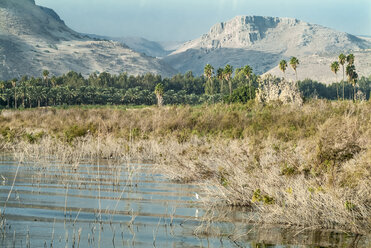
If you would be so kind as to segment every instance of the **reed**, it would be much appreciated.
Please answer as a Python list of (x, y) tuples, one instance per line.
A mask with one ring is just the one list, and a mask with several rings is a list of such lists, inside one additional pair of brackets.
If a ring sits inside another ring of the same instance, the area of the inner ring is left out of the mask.
[[(205, 105), (194, 107), (185, 106), (123, 110), (111, 109), (55, 109), (51, 108), (22, 111), (3, 111), (0, 116), (0, 143), (2, 147), (36, 161), (52, 159), (75, 165), (88, 160), (110, 159), (114, 164), (149, 161), (157, 166), (157, 170), (174, 180), (182, 182), (198, 182), (203, 188), (203, 201), (211, 207), (222, 205), (249, 207), (256, 215), (252, 221), (260, 223), (278, 223), (300, 226), (304, 228), (323, 228), (336, 229), (358, 233), (370, 233), (371, 226), (371, 103), (332, 102), (317, 100), (305, 103), (302, 107), (286, 106), (276, 103), (265, 106), (251, 103), (244, 105)], [(113, 179), (113, 185), (118, 183)]]

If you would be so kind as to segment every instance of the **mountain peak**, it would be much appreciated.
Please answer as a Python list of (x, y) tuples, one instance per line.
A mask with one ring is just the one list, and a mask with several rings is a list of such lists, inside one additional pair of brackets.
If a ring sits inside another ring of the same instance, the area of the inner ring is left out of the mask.
[(42, 71), (46, 69), (50, 71), (51, 74), (60, 75), (71, 70), (87, 75), (92, 72), (97, 71), (104, 71), (117, 74), (125, 71), (135, 75), (149, 72), (159, 74), (166, 76), (175, 74), (175, 70), (157, 59), (134, 52), (127, 47), (117, 42), (105, 41), (98, 41), (76, 32), (65, 25), (56, 12), (51, 9), (39, 6), (32, 0), (0, 0), (0, 80), (7, 79), (24, 75), (36, 76), (41, 75)]
[(201, 37), (205, 40), (211, 39), (215, 42), (207, 45), (207, 41), (203, 43), (205, 46), (210, 48), (210, 46), (214, 48), (225, 46), (243, 46), (250, 45), (259, 40), (263, 39), (266, 35), (267, 30), (276, 28), (280, 24), (291, 26), (297, 25), (300, 21), (296, 19), (292, 18), (264, 17), (265, 16), (237, 16), (232, 19), (226, 22), (222, 22), (215, 25), (210, 29), (209, 33)]
[(211, 27), (208, 33), (204, 34), (198, 39), (186, 43), (179, 49), (172, 54), (183, 52), (189, 49), (203, 49), (210, 50), (224, 48), (230, 48), (234, 49), (238, 48), (264, 51), (269, 50), (269, 52), (282, 53), (289, 55), (299, 52), (305, 54), (328, 53), (334, 53), (346, 50), (361, 50), (369, 47), (368, 43), (352, 35), (327, 28), (319, 25), (307, 23), (293, 18), (288, 18), (256, 16), (237, 16), (228, 21), (219, 23)]
[[(302, 73), (302, 77), (312, 77), (310, 69), (310, 63), (318, 64), (321, 63), (321, 71), (328, 71), (324, 77), (318, 77), (318, 79), (335, 77), (329, 69), (329, 65), (323, 63), (329, 59), (336, 59), (339, 53), (357, 52), (361, 53), (366, 49), (371, 48), (371, 43), (365, 40), (347, 33), (338, 31), (316, 24), (312, 24), (292, 18), (288, 18), (256, 16), (237, 16), (228, 21), (215, 24), (208, 32), (197, 39), (188, 42), (165, 58), (165, 61), (172, 65), (177, 69), (183, 72), (191, 70), (196, 74), (202, 74), (202, 69), (205, 64), (213, 64), (214, 67), (223, 67), (227, 64), (231, 64), (235, 67), (240, 67), (248, 64), (254, 67), (256, 73), (264, 73), (276, 67), (281, 59), (288, 59), (292, 56), (298, 57), (304, 64), (304, 59), (308, 60), (307, 73)], [(301, 68), (305, 67), (301, 62)], [(363, 54), (359, 55), (364, 58)], [(314, 58), (312, 63), (310, 60)]]
[(67, 27), (57, 14), (51, 9), (39, 6), (36, 5), (34, 0), (0, 0), (0, 34), (5, 35), (12, 35), (22, 39), (33, 37), (36, 37), (53, 41), (83, 38), (82, 36)]

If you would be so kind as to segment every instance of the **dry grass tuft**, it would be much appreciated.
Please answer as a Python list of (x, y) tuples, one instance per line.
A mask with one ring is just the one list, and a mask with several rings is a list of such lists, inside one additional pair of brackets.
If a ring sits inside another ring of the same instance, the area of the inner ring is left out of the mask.
[(206, 105), (194, 107), (187, 106), (123, 110), (107, 109), (70, 109), (66, 110), (42, 109), (23, 111), (3, 111), (0, 116), (0, 146), (8, 150), (21, 151), (29, 157), (40, 158), (49, 156), (73, 163), (75, 160), (104, 158), (128, 161), (152, 161), (162, 173), (166, 173), (171, 179), (183, 182), (197, 182), (203, 185), (206, 203), (217, 205), (245, 206), (258, 213), (253, 220), (263, 223), (279, 223), (317, 228), (332, 228), (359, 233), (371, 233), (371, 103), (331, 102), (319, 100), (306, 103), (301, 107), (275, 105)]

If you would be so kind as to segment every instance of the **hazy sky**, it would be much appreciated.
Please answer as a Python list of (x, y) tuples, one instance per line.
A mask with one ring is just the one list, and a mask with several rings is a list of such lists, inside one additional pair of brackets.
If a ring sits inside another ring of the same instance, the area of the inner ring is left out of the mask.
[(157, 41), (183, 41), (193, 39), (207, 32), (214, 23), (228, 20), (238, 15), (256, 15), (286, 17), (293, 17), (305, 21), (333, 28), (353, 34), (371, 35), (371, 0), (36, 0), (37, 4), (54, 9), (69, 26), (79, 32), (120, 37), (121, 36), (138, 36)]

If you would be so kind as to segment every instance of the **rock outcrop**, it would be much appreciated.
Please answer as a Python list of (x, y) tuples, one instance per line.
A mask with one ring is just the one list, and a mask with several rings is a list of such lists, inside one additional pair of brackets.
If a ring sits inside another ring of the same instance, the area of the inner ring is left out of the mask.
[(126, 72), (133, 75), (144, 74), (148, 72), (168, 76), (175, 74), (175, 70), (164, 62), (158, 59), (135, 52), (127, 46), (117, 42), (97, 40), (81, 34), (67, 27), (57, 14), (53, 10), (43, 7), (37, 6), (33, 0), (0, 0), (0, 80), (6, 80), (15, 77), (19, 77), (23, 75), (36, 76), (40, 76), (45, 69), (49, 70), (52, 75), (60, 75), (72, 70), (86, 75), (97, 71), (102, 72), (104, 71), (115, 74)]
[(259, 79), (259, 85), (256, 96), (257, 101), (263, 103), (268, 103), (274, 101), (279, 101), (285, 104), (291, 104), (299, 106), (303, 105), (303, 99), (299, 90), (295, 82), (285, 80), (281, 78), (276, 77), (268, 73)]
[[(255, 72), (261, 74), (269, 71), (276, 75), (280, 75), (277, 65), (282, 58), (288, 60), (291, 56), (298, 57), (301, 63), (298, 69), (299, 79), (311, 78), (323, 81), (330, 81), (335, 80), (335, 76), (329, 68), (330, 63), (337, 59), (338, 54), (351, 52), (355, 54), (356, 60), (356, 66), (362, 76), (371, 74), (371, 42), (365, 39), (318, 25), (308, 23), (292, 18), (285, 18), (254, 16), (238, 16), (231, 20), (214, 25), (208, 33), (197, 39), (188, 42), (164, 59), (168, 63), (172, 64), (174, 68), (184, 72), (191, 70), (197, 74), (201, 75), (204, 65), (210, 63), (216, 68), (231, 64), (236, 68), (248, 64), (253, 67)], [(288, 70), (288, 77), (294, 80), (294, 73)]]

